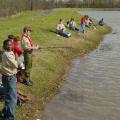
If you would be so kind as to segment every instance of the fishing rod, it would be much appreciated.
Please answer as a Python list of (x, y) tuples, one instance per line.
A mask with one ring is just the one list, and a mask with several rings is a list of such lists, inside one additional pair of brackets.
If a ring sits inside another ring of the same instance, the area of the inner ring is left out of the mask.
[(51, 49), (49, 48), (53, 49), (57, 49), (61, 48), (68, 49), (75, 49), (71, 46), (48, 46), (46, 47), (39, 47), (39, 49)]

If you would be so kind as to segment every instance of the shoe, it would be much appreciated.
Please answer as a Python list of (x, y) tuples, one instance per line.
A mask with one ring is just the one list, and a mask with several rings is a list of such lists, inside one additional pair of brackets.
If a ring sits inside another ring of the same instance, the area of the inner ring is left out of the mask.
[(33, 84), (32, 80), (29, 80), (30, 83)]
[(28, 80), (24, 80), (23, 83), (24, 84), (28, 86), (32, 86), (32, 84), (33, 86), (32, 81)]
[(20, 108), (22, 106), (22, 102), (18, 96), (17, 100), (17, 104)]
[(68, 37), (71, 37), (71, 33), (70, 34), (69, 32)]
[(1, 110), (0, 112), (0, 118), (5, 118), (5, 116), (3, 112)]

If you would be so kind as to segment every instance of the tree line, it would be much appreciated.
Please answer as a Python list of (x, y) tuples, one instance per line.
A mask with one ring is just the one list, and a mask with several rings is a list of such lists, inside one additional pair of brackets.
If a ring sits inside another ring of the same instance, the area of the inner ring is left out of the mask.
[(45, 9), (49, 9), (63, 7), (76, 7), (80, 8), (78, 7), (84, 8), (84, 7), (101, 8), (117, 8), (115, 7), (119, 8), (120, 6), (120, 0), (0, 0), (0, 16), (9, 16), (13, 14), (16, 14), (22, 11), (27, 10)]
[(87, 7), (92, 8), (120, 8), (120, 0), (68, 0), (66, 3), (66, 7), (84, 7), (82, 8), (86, 7), (89, 8)]

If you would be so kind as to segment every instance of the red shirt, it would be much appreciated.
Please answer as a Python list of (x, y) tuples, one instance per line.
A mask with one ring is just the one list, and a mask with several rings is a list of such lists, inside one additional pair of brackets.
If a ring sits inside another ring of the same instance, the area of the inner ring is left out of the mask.
[(86, 17), (84, 15), (81, 19), (81, 23), (84, 24), (86, 23)]
[(13, 50), (14, 54), (17, 54), (19, 56), (23, 54), (23, 52), (21, 48), (14, 42), (13, 43)]

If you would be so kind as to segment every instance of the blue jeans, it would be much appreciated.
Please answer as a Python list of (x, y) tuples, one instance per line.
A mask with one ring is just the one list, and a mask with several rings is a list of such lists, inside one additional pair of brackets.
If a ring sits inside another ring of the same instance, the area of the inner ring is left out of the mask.
[(85, 24), (81, 24), (82, 31), (80, 31), (84, 33), (85, 31)]
[(104, 22), (99, 22), (100, 27), (101, 26), (104, 26)]
[(59, 32), (58, 34), (64, 37), (69, 37), (69, 34), (71, 33), (64, 31), (63, 32)]
[(17, 97), (16, 83), (16, 79), (15, 75), (9, 76), (2, 75), (2, 80), (3, 86), (5, 89), (5, 107), (3, 109), (3, 111), (2, 111), (5, 117), (5, 120), (16, 120), (15, 113), (16, 111)]
[(75, 28), (75, 31), (77, 32), (81, 32), (83, 31), (79, 28)]
[(0, 96), (5, 96), (5, 92), (6, 93), (5, 89), (1, 84), (0, 87)]

